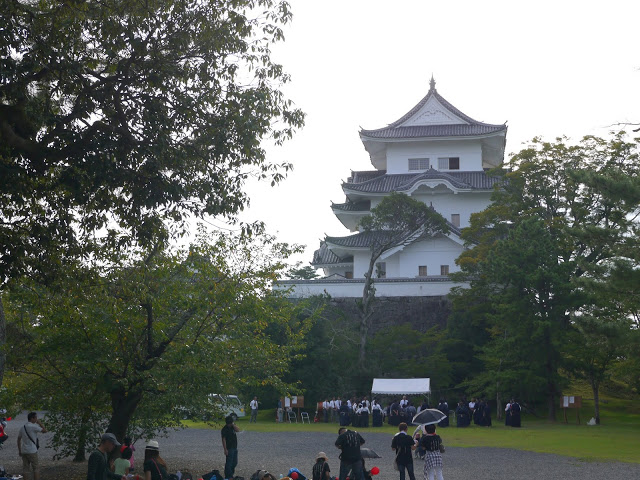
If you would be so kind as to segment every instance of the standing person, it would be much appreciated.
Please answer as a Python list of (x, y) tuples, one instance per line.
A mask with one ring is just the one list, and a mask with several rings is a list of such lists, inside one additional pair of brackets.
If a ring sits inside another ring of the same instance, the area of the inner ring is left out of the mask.
[(328, 402), (329, 414), (330, 422), (334, 423), (333, 422), (335, 421), (335, 411), (336, 413), (335, 406), (335, 397), (334, 397)]
[(329, 402), (326, 398), (325, 400), (322, 404), (323, 412), (323, 419), (324, 423), (328, 423), (329, 419)]
[(448, 404), (444, 398), (441, 398), (438, 406), (438, 410), (439, 410), (447, 416), (441, 420), (438, 425), (442, 427), (448, 427), (449, 425), (449, 408)]
[(410, 480), (415, 480), (413, 460), (412, 451), (415, 450), (416, 446), (414, 439), (407, 433), (408, 425), (403, 422), (398, 425), (399, 431), (392, 439), (391, 448), (396, 451), (396, 456), (395, 460), (397, 465), (400, 476), (400, 480), (405, 480), (405, 468), (408, 473)]
[(517, 428), (521, 427), (521, 408), (518, 402), (513, 399), (511, 401), (510, 413), (511, 415), (510, 421), (510, 425)]
[(336, 447), (341, 450), (340, 459), (340, 463), (339, 480), (345, 480), (350, 470), (352, 472), (351, 480), (364, 480), (362, 456), (360, 449), (361, 445), (365, 443), (365, 441), (358, 432), (350, 430), (342, 426), (338, 431), (339, 435), (335, 443)]
[(399, 403), (400, 408), (405, 408), (408, 406), (408, 402), (409, 403), (406, 395), (403, 395), (403, 396)]
[(422, 447), (425, 451), (424, 475), (426, 480), (434, 480), (434, 475), (439, 480), (443, 480), (442, 469), (442, 454), (445, 450), (441, 437), (435, 433), (436, 429), (435, 425), (426, 425), (425, 428), (426, 434), (422, 436), (420, 441)]
[(127, 480), (126, 475), (117, 475), (109, 470), (108, 456), (115, 448), (119, 448), (121, 445), (117, 440), (113, 433), (104, 433), (101, 437), (100, 443), (96, 450), (91, 453), (88, 460), (87, 469), (87, 480), (105, 480), (109, 479), (118, 480)]
[(257, 396), (254, 396), (253, 400), (250, 403), (251, 415), (250, 419), (250, 423), (257, 423), (258, 403)]
[(512, 404), (510, 399), (510, 401), (506, 404), (505, 409), (505, 426), (511, 426), (511, 414), (510, 409)]
[(277, 422), (279, 423), (283, 423), (283, 412), (284, 414), (282, 399), (279, 399), (277, 405)]
[(144, 473), (144, 480), (166, 480), (168, 476), (166, 463), (159, 455), (159, 446), (158, 442), (154, 440), (150, 440), (145, 449), (145, 453), (143, 469)]
[(232, 416), (227, 416), (225, 420), (226, 424), (221, 430), (222, 442), (224, 453), (226, 458), (224, 470), (224, 476), (225, 480), (230, 480), (234, 475), (235, 469), (238, 463), (237, 434), (240, 430), (236, 424), (235, 424)]
[(23, 465), (23, 477), (25, 480), (29, 478), (31, 472), (33, 476), (33, 480), (39, 480), (38, 447), (39, 449), (38, 433), (47, 433), (46, 429), (38, 418), (36, 412), (30, 412), (27, 418), (27, 422), (20, 430), (17, 438), (18, 454), (22, 459)]
[(327, 455), (323, 452), (319, 452), (316, 456), (316, 461), (312, 468), (312, 480), (330, 480), (330, 468), (328, 463), (328, 459)]
[(129, 473), (134, 471), (135, 463), (135, 447), (132, 442), (132, 438), (127, 436), (128, 437), (125, 437), (123, 442), (124, 446), (130, 448), (131, 452), (130, 463)]

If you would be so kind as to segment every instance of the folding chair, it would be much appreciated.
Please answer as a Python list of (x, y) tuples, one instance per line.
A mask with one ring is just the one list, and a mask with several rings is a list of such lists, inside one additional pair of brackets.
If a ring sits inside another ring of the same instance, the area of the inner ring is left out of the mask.
[(297, 424), (297, 416), (295, 411), (291, 410), (288, 413), (288, 419), (290, 423), (291, 423), (293, 419)]
[(310, 420), (309, 415), (307, 412), (303, 411), (301, 413), (301, 422), (304, 423), (305, 421), (306, 420), (310, 425)]

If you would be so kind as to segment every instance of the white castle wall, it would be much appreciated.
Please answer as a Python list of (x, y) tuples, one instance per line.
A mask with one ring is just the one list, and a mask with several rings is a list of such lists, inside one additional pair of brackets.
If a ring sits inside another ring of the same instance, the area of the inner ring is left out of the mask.
[(413, 142), (389, 143), (387, 147), (387, 173), (391, 174), (408, 173), (408, 158), (430, 158), (430, 163), (434, 169), (438, 169), (438, 157), (460, 157), (460, 171), (482, 171), (482, 149), (480, 141), (467, 141), (463, 142), (443, 141), (433, 141), (431, 142)]

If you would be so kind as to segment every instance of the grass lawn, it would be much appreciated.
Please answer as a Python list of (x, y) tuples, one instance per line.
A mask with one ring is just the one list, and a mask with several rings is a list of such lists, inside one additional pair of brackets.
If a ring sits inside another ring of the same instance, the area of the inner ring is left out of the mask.
[[(580, 415), (582, 424), (576, 424), (576, 410), (568, 410), (568, 424), (563, 423), (562, 409), (559, 410), (558, 418), (561, 422), (553, 423), (527, 415), (523, 415), (522, 428), (518, 429), (507, 427), (494, 419), (494, 426), (490, 428), (472, 426), (461, 430), (455, 427), (443, 428), (439, 430), (446, 445), (457, 447), (493, 447), (508, 448), (576, 457), (585, 461), (619, 461), (640, 463), (640, 403), (631, 401), (604, 397), (601, 409), (601, 425), (589, 426), (585, 424), (593, 415), (593, 403), (584, 399)], [(338, 424), (311, 423), (313, 424), (290, 423), (276, 424), (274, 410), (260, 410), (257, 424), (250, 424), (248, 416), (238, 420), (239, 427), (244, 430), (266, 432), (289, 431), (308, 431), (337, 433)], [(398, 428), (385, 425), (380, 428), (369, 428), (366, 432), (386, 433), (392, 436)], [(211, 426), (204, 423), (187, 421), (186, 426), (201, 428), (220, 428), (220, 426)], [(309, 412), (312, 419), (314, 412)]]

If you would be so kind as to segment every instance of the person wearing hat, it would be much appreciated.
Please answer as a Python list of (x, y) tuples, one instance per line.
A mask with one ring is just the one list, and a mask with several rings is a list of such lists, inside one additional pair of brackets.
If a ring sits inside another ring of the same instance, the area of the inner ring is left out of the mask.
[(168, 476), (166, 463), (159, 455), (159, 446), (158, 442), (154, 440), (151, 440), (146, 444), (143, 468), (144, 474), (144, 480), (165, 480)]
[(117, 475), (109, 470), (108, 456), (115, 448), (119, 448), (121, 445), (117, 440), (113, 433), (104, 433), (101, 437), (100, 443), (98, 447), (89, 457), (88, 464), (87, 480), (105, 480), (109, 479), (120, 480), (127, 480), (126, 475)]
[(320, 451), (316, 456), (316, 461), (312, 468), (312, 480), (330, 480), (330, 468), (328, 462), (328, 458), (325, 452)]
[(234, 418), (230, 415), (225, 418), (225, 425), (221, 430), (222, 444), (225, 456), (226, 457), (224, 471), (224, 476), (225, 480), (233, 479), (235, 469), (238, 463), (237, 437), (236, 433), (240, 431), (239, 427), (234, 422)]

